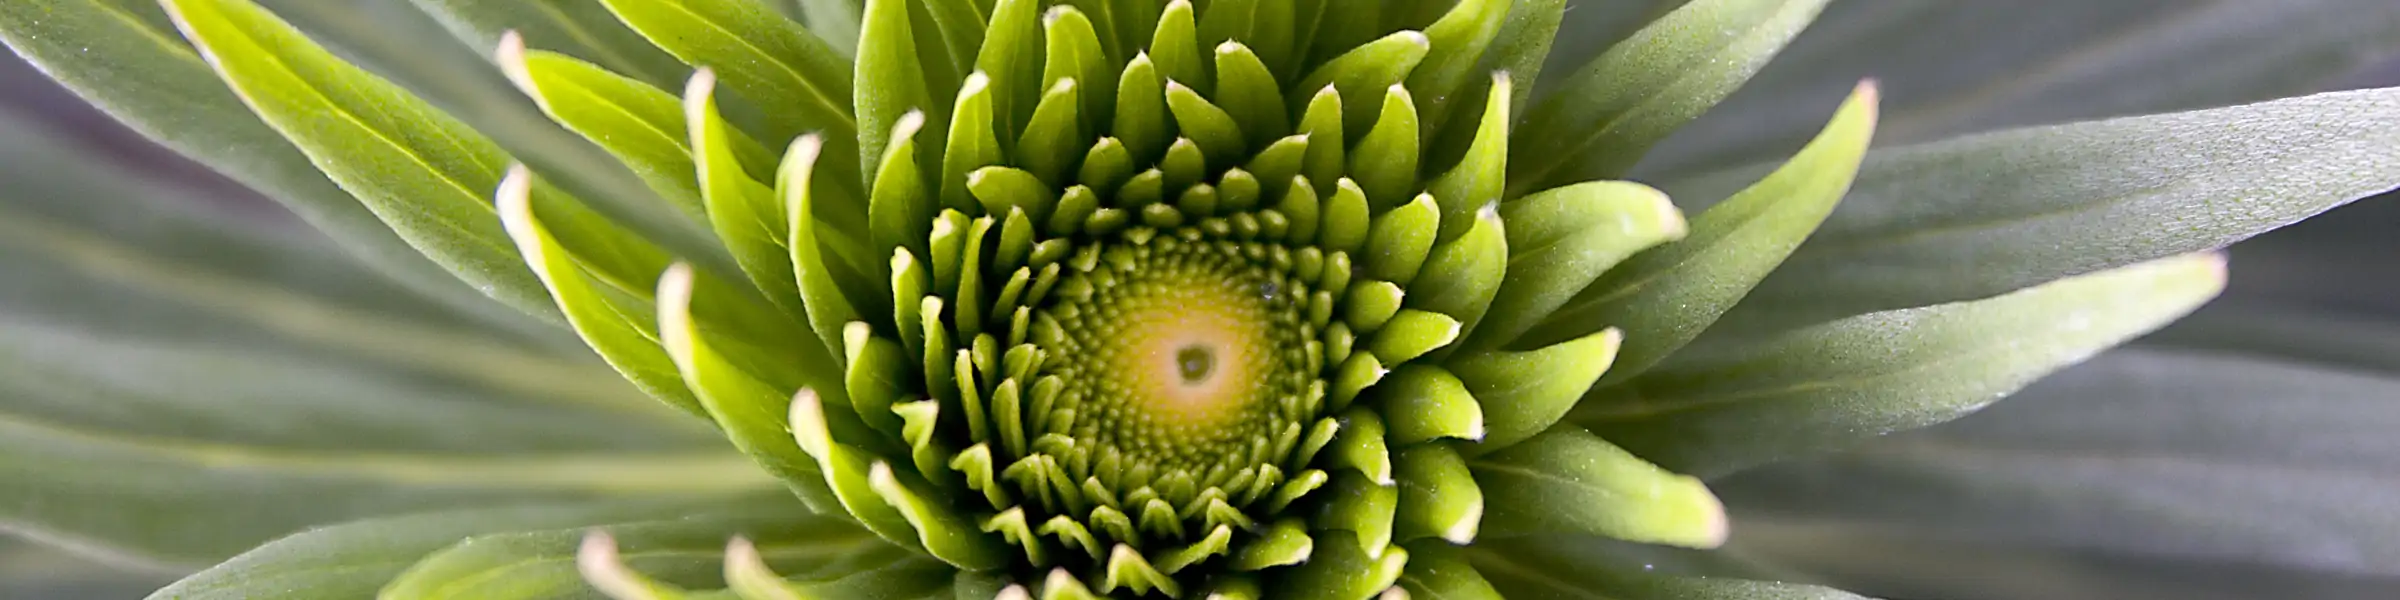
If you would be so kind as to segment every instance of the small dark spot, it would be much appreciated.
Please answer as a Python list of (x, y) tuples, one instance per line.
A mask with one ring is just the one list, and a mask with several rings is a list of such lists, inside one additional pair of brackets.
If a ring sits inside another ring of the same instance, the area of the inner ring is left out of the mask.
[(1176, 359), (1184, 384), (1193, 385), (1204, 383), (1210, 375), (1214, 365), (1214, 354), (1208, 347), (1198, 345), (1184, 346), (1177, 351)]

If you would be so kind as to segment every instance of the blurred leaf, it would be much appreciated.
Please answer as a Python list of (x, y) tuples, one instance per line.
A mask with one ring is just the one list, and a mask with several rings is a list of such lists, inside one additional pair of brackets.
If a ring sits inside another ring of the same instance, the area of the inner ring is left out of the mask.
[(600, 66), (612, 72), (656, 86), (672, 88), (688, 76), (692, 68), (654, 46), (621, 22), (602, 5), (592, 0), (411, 0), (417, 7), (443, 23), (460, 38), (476, 49), (497, 49), (504, 32), (515, 31), (533, 47), (568, 55)]
[(432, 554), (448, 548), (468, 548), (486, 536), (504, 537), (509, 533), (612, 525), (684, 518), (692, 529), (722, 528), (715, 550), (723, 547), (723, 538), (741, 532), (730, 518), (748, 514), (755, 521), (759, 508), (781, 509), (797, 523), (815, 521), (785, 494), (723, 494), (678, 501), (642, 500), (569, 501), (461, 510), (360, 521), (316, 529), (279, 539), (187, 578), (149, 596), (156, 599), (355, 598), (373, 597), (389, 581)]
[(1735, 90), (1817, 15), (1828, 0), (1693, 0), (1652, 23), (1581, 68), (1557, 91), (1528, 111), (1511, 153), (1508, 195), (1512, 197), (1558, 185), (1620, 176), (1652, 146)]
[(41, 540), (19, 540), (0, 534), (0, 597), (17, 598), (130, 598), (144, 595), (171, 581), (172, 577), (158, 572), (128, 569), (123, 565), (107, 564), (92, 557), (73, 555), (70, 551), (35, 542)]
[[(2387, 375), (2400, 375), (2400, 320), (2389, 314), (2378, 318), (2336, 314), (2329, 311), (2306, 311), (2285, 307), (2275, 308), (2235, 305), (2221, 301), (2143, 340), (2146, 345), (2198, 350), (2272, 361), (2295, 362)], [(2233, 283), (2240, 286), (2251, 272), (2234, 269), (2244, 275)]]
[(455, 598), (548, 600), (558, 598), (598, 597), (578, 570), (578, 552), (590, 530), (605, 531), (615, 544), (618, 558), (626, 568), (665, 584), (693, 590), (725, 589), (725, 550), (735, 535), (748, 540), (768, 567), (786, 576), (804, 579), (827, 579), (889, 569), (915, 572), (918, 582), (948, 587), (949, 566), (889, 544), (840, 516), (816, 515), (790, 497), (764, 496), (750, 499), (730, 499), (718, 506), (688, 508), (684, 513), (661, 513), (638, 520), (591, 527), (536, 528), (477, 534), (425, 556), (382, 588), (379, 597), (393, 600)]
[[(732, 262), (703, 227), (680, 216), (605, 152), (545, 118), (529, 99), (514, 89), (487, 57), (494, 48), (459, 44), (440, 23), (406, 3), (379, 0), (211, 0), (217, 4), (264, 5), (276, 15), (348, 61), (405, 89), (407, 93), (484, 137), (610, 219), (681, 256), (731, 272)], [(286, 38), (276, 50), (298, 52), (299, 36)]]
[(1601, 385), (1624, 381), (1646, 370), (1699, 335), (1771, 273), (1818, 228), (1849, 188), (1875, 128), (1877, 97), (1873, 86), (1862, 83), (1851, 99), (1832, 118), (1816, 141), (1775, 171), (1692, 220), (1687, 238), (1637, 255), (1610, 270), (1547, 317), (1523, 343), (1540, 344), (1609, 327), (1625, 330), (1626, 343)]
[(689, 493), (677, 487), (764, 487), (766, 479), (691, 420), (672, 418), (592, 362), (490, 337), (488, 330), (394, 289), (302, 232), (209, 210), (197, 199), (149, 183), (142, 176), (79, 160), (76, 146), (27, 134), (0, 120), (0, 332), (0, 482), (0, 527), (140, 562), (182, 566), (203, 565), (302, 526), (396, 511), (532, 499)]
[[(1960, 598), (2380, 598), (2400, 584), (2400, 519), (2389, 508), (2400, 501), (2400, 478), (2393, 477), (2400, 444), (2400, 377), (2286, 362), (2265, 361), (2212, 352), (2132, 349), (2112, 353), (2035, 386), (1981, 414), (1839, 455), (1762, 469), (1717, 483), (1736, 513), (1734, 545), (1755, 558), (1825, 575), (1868, 592), (1918, 595), (1934, 589)], [(1945, 568), (1923, 559), (1936, 556), (1945, 562), (1967, 558), (1977, 569)]]
[(861, 26), (862, 0), (796, 0), (802, 21), (837, 51), (847, 56), (855, 56), (856, 44)]
[(1672, 470), (1713, 476), (1800, 453), (1954, 419), (2026, 385), (2037, 378), (2184, 315), (2223, 289), (2224, 273), (2221, 256), (2192, 255), (2070, 279), (1987, 300), (1876, 313), (1804, 328), (1754, 342), (1698, 345), (1652, 372), (1622, 385), (1597, 389), (1567, 419)]
[(1798, 584), (1711, 577), (1665, 575), (1651, 572), (1651, 565), (1634, 563), (1612, 555), (1601, 540), (1557, 536), (1479, 541), (1466, 551), (1471, 563), (1493, 586), (1511, 598), (1578, 598), (1596, 600), (1865, 600), (1859, 596), (1834, 589)]
[(565, 356), (550, 347), (512, 343), (471, 319), (424, 302), (355, 265), (307, 233), (208, 206), (203, 200), (95, 159), (96, 154), (72, 142), (37, 134), (0, 118), (0, 283), (0, 317), (83, 333), (160, 343), (206, 344), (225, 349), (308, 355), (312, 362), (373, 370), (426, 384), (542, 403), (563, 402), (587, 407), (646, 408), (624, 385), (601, 378), (580, 348)]
[(2062, 277), (2224, 246), (2400, 184), (2400, 89), (2325, 94), (2232, 108), (2013, 131), (1872, 152), (1844, 206), (1725, 320), (1737, 329), (1800, 323), (1884, 310), (1987, 297)]
[[(152, 139), (268, 195), (374, 267), (419, 292), (490, 322), (528, 331), (518, 311), (502, 308), (417, 252), (357, 200), (330, 181), (280, 135), (257, 118), (223, 84), (194, 50), (182, 41), (157, 3), (149, 0), (30, 0), (0, 4), (0, 40), (76, 93)], [(555, 319), (554, 312), (536, 311), (537, 315)], [(540, 308), (522, 302), (518, 308)]]
[(12, 319), (0, 362), (0, 475), (0, 522), (52, 539), (115, 550), (133, 558), (177, 565), (206, 564), (275, 535), (309, 525), (392, 512), (519, 501), (602, 496), (668, 496), (769, 485), (757, 469), (704, 434), (662, 426), (676, 421), (504, 402), (418, 384), (364, 369), (312, 361), (307, 355), (227, 350), (221, 347), (141, 342), (52, 329)]
[(1742, 90), (1658, 148), (1638, 169), (1645, 174), (1666, 174), (1761, 161), (1790, 152), (1808, 138), (1815, 116), (1838, 101), (1848, 82), (1871, 76), (1887, 83), (1887, 141), (1914, 143), (1985, 130), (2248, 103), (2325, 89), (2361, 68), (2400, 54), (2400, 4), (2379, 0), (2295, 0), (2272, 2), (2193, 2), (2185, 0), (2030, 0), (2002, 3), (1963, 3), (1932, 0), (1839, 1)]

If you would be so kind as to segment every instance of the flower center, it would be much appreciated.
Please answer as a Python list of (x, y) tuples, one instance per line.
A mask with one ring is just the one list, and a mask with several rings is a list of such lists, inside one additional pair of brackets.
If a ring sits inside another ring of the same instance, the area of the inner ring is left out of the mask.
[(1083, 414), (1068, 433), (1077, 440), (1111, 448), (1158, 467), (1190, 470), (1195, 476), (1220, 467), (1228, 471), (1275, 459), (1250, 452), (1251, 441), (1274, 435), (1295, 419), (1288, 406), (1298, 406), (1322, 364), (1312, 365), (1304, 350), (1315, 329), (1303, 321), (1295, 295), (1274, 292), (1303, 286), (1290, 275), (1252, 261), (1249, 254), (1268, 255), (1270, 245), (1211, 239), (1195, 229), (1105, 244), (1091, 270), (1069, 277), (1092, 286), (1089, 297), (1063, 299), (1042, 309), (1038, 318), (1059, 323), (1061, 349), (1045, 371), (1066, 380), (1071, 407)]

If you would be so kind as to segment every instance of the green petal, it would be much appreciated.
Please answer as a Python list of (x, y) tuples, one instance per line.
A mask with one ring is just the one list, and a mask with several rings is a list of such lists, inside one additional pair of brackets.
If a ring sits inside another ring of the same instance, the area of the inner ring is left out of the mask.
[[(1427, 97), (1420, 109), (1425, 115), (1423, 137), (1429, 140), (1437, 139), (1449, 115), (1448, 107), (1463, 86), (1474, 79), (1486, 51), (1499, 33), (1507, 15), (1515, 4), (1514, 0), (1463, 0), (1456, 3), (1438, 20), (1423, 29), (1430, 47), (1420, 66), (1406, 79), (1406, 86), (1415, 93)], [(1500, 95), (1506, 97), (1509, 93), (1501, 90)]]
[(1469, 544), (1475, 540), (1485, 511), (1485, 499), (1465, 460), (1447, 445), (1424, 444), (1401, 450), (1394, 459), (1400, 495), (1394, 526), (1396, 540), (1434, 538), (1454, 544)]
[(657, 299), (660, 341), (697, 397), (734, 445), (815, 505), (826, 505), (831, 496), (825, 491), (819, 467), (787, 434), (789, 397), (778, 390), (789, 389), (764, 381), (732, 364), (696, 328), (692, 313), (694, 275), (688, 266), (678, 265), (661, 278)]
[[(315, 40), (337, 50), (342, 60), (353, 61), (449, 115), (569, 193), (588, 202), (595, 211), (682, 256), (715, 269), (733, 270), (732, 262), (702, 227), (684, 219), (653, 193), (632, 173), (613, 162), (607, 154), (548, 120), (491, 65), (488, 48), (471, 48), (455, 41), (448, 31), (425, 11), (398, 3), (340, 5), (309, 0), (255, 0)], [(308, 54), (312, 43), (295, 40), (268, 40), (278, 51)], [(254, 0), (233, 0), (238, 4), (251, 5)], [(188, 9), (197, 2), (178, 2)], [(208, 0), (227, 6), (229, 0)]]
[[(493, 297), (537, 314), (551, 313), (539, 281), (518, 261), (508, 258), (509, 244), (486, 198), (510, 158), (489, 140), (403, 90), (339, 60), (255, 5), (233, 0), (187, 0), (168, 5), (179, 25), (248, 105), (419, 251)], [(551, 194), (539, 194), (537, 210), (575, 237), (560, 240), (572, 250), (585, 250), (626, 236), (580, 206)], [(657, 270), (645, 262), (629, 265), (597, 265), (614, 281), (639, 281)], [(436, 139), (460, 139), (460, 145), (431, 145)]]
[(1460, 322), (1463, 336), (1468, 335), (1477, 327), (1505, 283), (1509, 255), (1502, 217), (1497, 211), (1483, 210), (1468, 217), (1471, 225), (1461, 236), (1434, 246), (1410, 289), (1414, 292), (1407, 298), (1410, 307), (1446, 315)]
[(1417, 191), (1421, 141), (1418, 113), (1411, 92), (1403, 86), (1396, 84), (1386, 89), (1372, 127), (1351, 151), (1348, 173), (1366, 193), (1372, 208), (1379, 213), (1404, 204)]
[(1430, 254), (1438, 233), (1440, 212), (1433, 198), (1428, 195), (1418, 195), (1415, 200), (1383, 213), (1373, 219), (1362, 250), (1365, 257), (1362, 274), (1370, 278), (1389, 281), (1405, 286), (1415, 279)]
[(1635, 542), (1706, 548), (1723, 544), (1729, 529), (1722, 505), (1697, 478), (1668, 472), (1575, 426), (1562, 424), (1535, 438), (1496, 453), (1470, 459), (1468, 465), (1487, 498), (1482, 530), (1486, 536), (1503, 537), (1566, 533), (1592, 534)]
[(1631, 167), (1650, 147), (1733, 92), (1814, 19), (1828, 0), (1694, 0), (1658, 19), (1586, 65), (1555, 94), (1528, 113), (1512, 153), (1517, 159), (1510, 164), (1509, 193), (1511, 197), (1567, 183), (1618, 177)]
[(1307, 562), (1289, 569), (1279, 582), (1270, 586), (1298, 597), (1311, 598), (1369, 598), (1394, 585), (1408, 561), (1409, 552), (1399, 547), (1384, 548), (1378, 553), (1362, 551), (1356, 537), (1348, 531), (1316, 531), (1314, 545), (1316, 550)]
[(1246, 156), (1249, 144), (1244, 137), (1244, 131), (1234, 118), (1223, 109), (1203, 98), (1195, 91), (1171, 79), (1167, 84), (1166, 95), (1167, 105), (1181, 134), (1200, 148), (1211, 165), (1234, 165)]
[(1398, 583), (1414, 597), (1441, 600), (1501, 600), (1503, 596), (1468, 562), (1466, 551), (1443, 542), (1422, 542), (1408, 545), (1410, 553), (1409, 562)]
[[(999, 0), (992, 9), (982, 46), (978, 52), (975, 72), (984, 74), (988, 78), (992, 92), (990, 125), (999, 139), (1017, 139), (1019, 130), (1033, 110), (1038, 96), (1044, 88), (1038, 84), (1043, 67), (1043, 31), (1039, 21), (1041, 0)], [(957, 121), (964, 123), (979, 123), (962, 116)]]
[[(1353, 48), (1323, 65), (1292, 89), (1299, 90), (1319, 90), (1331, 87), (1338, 92), (1341, 105), (1356, 107), (1379, 106), (1383, 97), (1395, 86), (1400, 86), (1429, 51), (1430, 42), (1422, 32), (1401, 31)], [(1342, 129), (1362, 135), (1378, 120), (1378, 113), (1362, 110), (1350, 110), (1342, 113)], [(1337, 21), (1353, 21), (1353, 18), (1338, 18)], [(1316, 104), (1312, 98), (1306, 106)], [(1413, 124), (1410, 133), (1415, 134)]]
[(1380, 411), (1387, 423), (1389, 441), (1395, 445), (1406, 446), (1443, 438), (1478, 440), (1485, 436), (1483, 413), (1478, 401), (1457, 377), (1438, 368), (1419, 365), (1402, 365), (1376, 386), (1372, 393), (1380, 403)]
[[(947, 103), (936, 104), (935, 97), (950, 97), (933, 87), (934, 76), (940, 72), (941, 56), (927, 57), (921, 51), (920, 40), (939, 35), (938, 31), (917, 31), (912, 24), (912, 0), (867, 0), (857, 59), (853, 68), (856, 82), (850, 102), (857, 114), (858, 155), (862, 170), (872, 170), (882, 159), (889, 140), (887, 136), (907, 114), (924, 110), (930, 130), (945, 131)], [(942, 163), (938, 148), (922, 148), (919, 163), (930, 170)], [(842, 148), (834, 147), (830, 153), (836, 163), (842, 162)]]
[[(1247, 46), (1229, 42), (1216, 47), (1214, 64), (1218, 81), (1218, 88), (1213, 99), (1232, 116), (1255, 147), (1291, 134), (1290, 118), (1280, 83), (1264, 61)], [(1264, 178), (1279, 181), (1282, 177)]]
[(1178, 81), (1205, 93), (1214, 88), (1213, 82), (1208, 76), (1200, 51), (1195, 8), (1190, 0), (1171, 0), (1160, 14), (1145, 54), (1156, 64), (1157, 72), (1168, 80)]
[(1645, 370), (1690, 341), (1736, 303), (1817, 228), (1848, 189), (1875, 125), (1877, 94), (1871, 84), (1863, 84), (1839, 110), (1818, 139), (1775, 172), (1693, 219), (1691, 235), (1682, 242), (1637, 256), (1587, 288), (1538, 329), (1557, 332), (1532, 339), (1551, 340), (1611, 326), (1626, 330), (1627, 345), (1604, 384), (1622, 381)]
[(1689, 225), (1666, 196), (1647, 186), (1630, 182), (1589, 182), (1545, 191), (1501, 204), (1499, 214), (1507, 225), (1507, 276), (1494, 294), (1484, 319), (1461, 346), (1468, 351), (1490, 350), (1516, 342), (1596, 280), (1639, 251), (1685, 237)]
[(1426, 192), (1434, 196), (1443, 208), (1443, 226), (1441, 240), (1449, 241), (1464, 233), (1474, 222), (1469, 216), (1483, 209), (1498, 204), (1504, 190), (1511, 114), (1507, 100), (1514, 86), (1505, 72), (1494, 75), (1481, 117), (1472, 135), (1473, 145), (1465, 150), (1466, 154), (1445, 173), (1428, 184)]
[(1071, 183), (1064, 178), (1073, 174), (1074, 163), (1089, 147), (1089, 137), (1093, 133), (1083, 125), (1083, 115), (1079, 112), (1080, 82), (1072, 77), (1056, 80), (1045, 90), (1021, 138), (1017, 140), (1013, 156), (1046, 187), (1054, 188)]
[(2194, 255), (2073, 278), (1986, 300), (1870, 314), (1800, 329), (1757, 341), (1699, 347), (1664, 368), (1621, 386), (1599, 389), (1569, 419), (1671, 468), (1710, 476), (1804, 452), (1949, 420), (2012, 392), (2039, 377), (2178, 318), (2218, 294), (2225, 282), (2222, 256)]
[(703, 417), (708, 416), (682, 378), (679, 370), (656, 341), (658, 332), (648, 304), (621, 293), (612, 294), (575, 263), (531, 210), (530, 195), (533, 174), (517, 166), (502, 182), (496, 201), (502, 222), (530, 268), (534, 269), (575, 331), (621, 375), (648, 394), (671, 405)]
[(1574, 340), (1524, 352), (1508, 351), (1458, 354), (1444, 366), (1460, 378), (1480, 406), (1485, 420), (1485, 435), (1467, 451), (1478, 454), (1512, 446), (1545, 431), (1568, 413), (1611, 365), (1623, 338), (1618, 330), (1610, 329)]
[[(770, 125), (762, 142), (776, 147), (803, 133), (818, 132), (832, 140), (837, 156), (851, 156), (856, 148), (849, 145), (861, 131), (886, 132), (890, 126), (864, 127), (851, 112), (852, 82), (848, 59), (823, 39), (776, 13), (759, 0), (692, 0), (673, 2), (646, 0), (601, 0), (619, 19), (658, 46), (690, 65), (714, 69), (729, 89), (760, 106)], [(857, 171), (835, 167), (850, 178), (848, 189), (857, 190)]]
[(775, 190), (754, 177), (745, 163), (737, 157), (733, 127), (719, 114), (715, 102), (715, 77), (710, 69), (697, 72), (684, 92), (683, 105), (696, 174), (709, 223), (754, 286), (770, 301), (796, 317), (806, 317), (790, 252), (786, 247), (791, 233)]
[[(543, 51), (527, 51), (523, 37), (504, 36), (494, 58), (503, 70), (551, 118), (609, 151), (647, 183), (649, 187), (696, 222), (708, 220), (701, 198), (682, 101), (660, 89), (561, 54)], [(746, 135), (727, 135), (735, 156), (753, 176), (772, 173), (773, 155)]]
[[(1115, 84), (1120, 71), (1107, 58), (1090, 19), (1072, 6), (1058, 6), (1045, 15), (1044, 23), (1045, 55), (1043, 73), (1045, 88), (1063, 79), (1074, 79), (1084, 83), (1079, 86), (1080, 102), (1073, 111), (1084, 130), (1094, 132), (1105, 131), (1106, 117), (1115, 105)], [(1087, 145), (1087, 141), (1075, 145)]]

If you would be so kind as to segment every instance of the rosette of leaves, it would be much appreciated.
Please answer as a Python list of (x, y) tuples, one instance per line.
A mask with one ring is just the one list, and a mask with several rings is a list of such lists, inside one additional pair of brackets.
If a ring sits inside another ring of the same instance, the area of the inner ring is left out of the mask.
[[(280, 541), (162, 591), (161, 597), (543, 597), (596, 593), (618, 598), (1089, 597), (1834, 597), (1839, 592), (1797, 584), (1652, 573), (1637, 545), (1709, 549), (1727, 542), (1727, 510), (1701, 478), (1958, 417), (2051, 371), (2176, 319), (2218, 293), (2224, 269), (2213, 248), (2393, 185), (2391, 153), (2358, 146), (2392, 137), (2390, 93), (2359, 93), (2196, 119), (2318, 137), (2287, 142), (2313, 164), (2362, 170), (2237, 211), (2173, 206), (2131, 183), (2123, 197), (2031, 197), (2002, 208), (1891, 203), (1825, 226), (1860, 174), (1878, 119), (1877, 86), (1861, 83), (1788, 158), (1681, 179), (1698, 197), (1690, 220), (1657, 188), (1621, 179), (1656, 143), (1730, 94), (1823, 9), (1822, 0), (1680, 2), (1533, 95), (1568, 5), (1562, 1), (900, 0), (613, 0), (513, 5), (427, 0), (410, 5), (196, 0), (61, 1), (5, 10), (10, 44), (136, 122), (224, 115), (183, 107), (63, 49), (87, 41), (186, 62), (153, 68), (185, 78), (202, 71), (310, 172), (243, 172), (336, 199), (297, 207), (466, 321), (493, 321), (483, 296), (566, 328), (622, 380), (678, 415), (622, 406), (586, 362), (491, 362), (553, 341), (538, 327), (505, 342), (393, 333), (423, 371), (514, 382), (532, 396), (593, 385), (589, 420), (495, 411), (495, 431), (568, 437), (597, 429), (621, 449), (705, 437), (747, 459), (537, 461), (487, 468), (454, 485), (420, 463), (364, 461), (379, 476), (436, 480), (417, 509), (636, 491), (642, 502), (425, 515), (323, 530)], [(1996, 189), (2113, 159), (2109, 144), (2190, 144), (2175, 118), (1971, 140), (1885, 160), (1886, 171), (1980, 160), (1974, 185)], [(487, 69), (463, 75), (422, 57), (405, 24), (432, 25), (490, 48)], [(2239, 165), (2248, 156), (2203, 143), (2190, 160)], [(1933, 184), (1896, 176), (1870, 192), (1899, 197)], [(371, 560), (342, 554), (366, 540)]]

